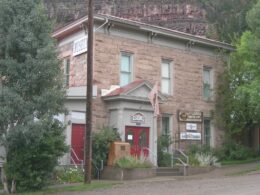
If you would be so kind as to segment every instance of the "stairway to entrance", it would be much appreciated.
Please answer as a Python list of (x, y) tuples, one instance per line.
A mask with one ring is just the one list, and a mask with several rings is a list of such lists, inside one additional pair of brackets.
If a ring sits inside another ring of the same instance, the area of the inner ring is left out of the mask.
[(181, 171), (180, 167), (176, 166), (174, 167), (157, 167), (156, 170), (156, 176), (182, 176), (184, 175), (183, 171)]

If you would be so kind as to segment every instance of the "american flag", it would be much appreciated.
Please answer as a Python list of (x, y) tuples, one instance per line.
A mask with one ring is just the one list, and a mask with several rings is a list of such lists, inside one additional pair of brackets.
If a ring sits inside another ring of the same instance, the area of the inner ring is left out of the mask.
[(154, 86), (148, 95), (148, 97), (151, 103), (154, 110), (154, 116), (156, 116), (157, 117), (160, 113), (159, 108), (158, 93), (158, 82), (156, 82)]

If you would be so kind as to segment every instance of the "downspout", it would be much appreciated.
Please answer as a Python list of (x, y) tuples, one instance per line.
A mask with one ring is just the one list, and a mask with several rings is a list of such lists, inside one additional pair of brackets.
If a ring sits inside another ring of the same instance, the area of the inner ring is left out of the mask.
[(101, 28), (108, 23), (108, 18), (106, 18), (106, 21), (100, 26), (93, 31), (95, 32)]

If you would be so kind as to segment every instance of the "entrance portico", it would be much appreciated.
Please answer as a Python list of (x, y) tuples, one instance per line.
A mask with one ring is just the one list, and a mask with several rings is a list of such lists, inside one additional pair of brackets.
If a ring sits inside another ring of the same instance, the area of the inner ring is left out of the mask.
[[(155, 116), (154, 118), (154, 111), (150, 102), (148, 98), (148, 95), (152, 88), (152, 85), (146, 81), (140, 80), (131, 83), (123, 87), (114, 90), (103, 97), (103, 99), (106, 103), (109, 119), (109, 125), (116, 128), (122, 140), (131, 143), (131, 154), (138, 156), (142, 154), (148, 157), (151, 162), (155, 165), (157, 165), (157, 121)], [(159, 99), (162, 100), (163, 98), (161, 94), (159, 94)]]

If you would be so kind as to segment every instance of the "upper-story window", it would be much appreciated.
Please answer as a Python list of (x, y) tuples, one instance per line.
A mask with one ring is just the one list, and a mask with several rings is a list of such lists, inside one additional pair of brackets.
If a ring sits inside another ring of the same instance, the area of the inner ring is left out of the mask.
[(69, 87), (70, 70), (70, 58), (64, 58), (63, 61), (64, 78), (64, 85), (67, 87)]
[(123, 86), (129, 84), (131, 81), (132, 83), (133, 73), (133, 55), (129, 53), (121, 53), (120, 66), (120, 86)]
[(207, 67), (204, 67), (203, 72), (203, 99), (206, 100), (212, 100), (213, 90), (212, 72), (212, 69)]
[(172, 92), (172, 80), (171, 76), (172, 74), (171, 61), (165, 60), (163, 60), (161, 66), (161, 92), (165, 94), (171, 94)]

